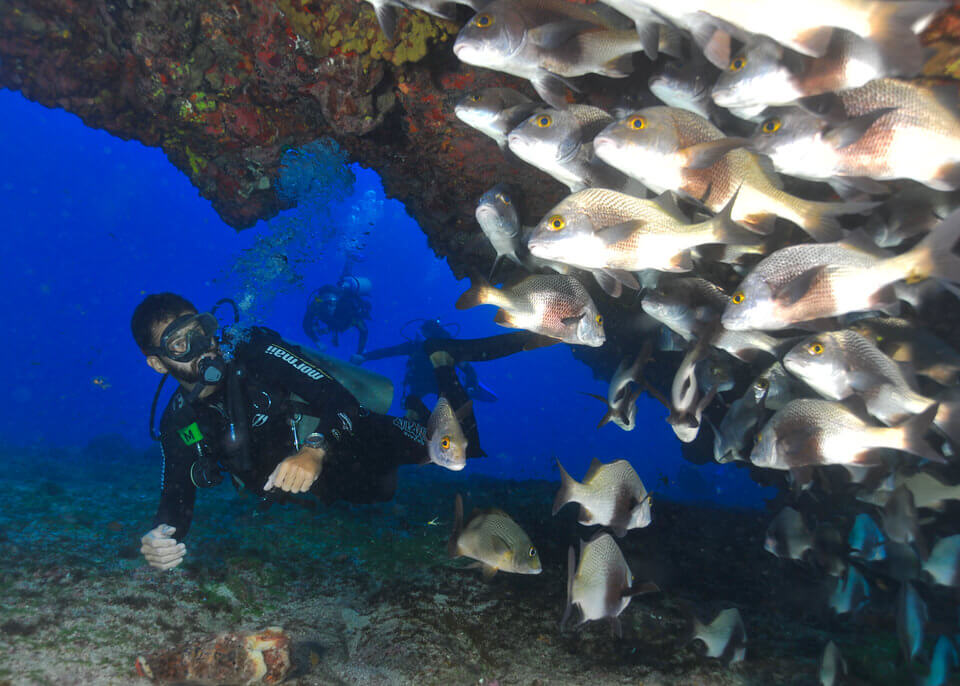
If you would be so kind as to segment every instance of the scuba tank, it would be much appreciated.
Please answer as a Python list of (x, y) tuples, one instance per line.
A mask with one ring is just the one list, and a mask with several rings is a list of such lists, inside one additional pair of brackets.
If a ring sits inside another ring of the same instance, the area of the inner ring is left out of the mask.
[(349, 293), (354, 295), (363, 296), (369, 295), (372, 291), (372, 283), (368, 278), (355, 276), (350, 275), (342, 278), (338, 286), (344, 293)]

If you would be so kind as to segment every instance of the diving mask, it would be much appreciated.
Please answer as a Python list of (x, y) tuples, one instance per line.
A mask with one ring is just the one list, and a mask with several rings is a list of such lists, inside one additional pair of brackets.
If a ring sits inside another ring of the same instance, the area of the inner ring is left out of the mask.
[(160, 345), (149, 352), (153, 354), (166, 357), (177, 362), (191, 362), (207, 352), (214, 349), (216, 345), (215, 335), (219, 324), (211, 313), (198, 313), (181, 315), (175, 319), (165, 328), (160, 340)]

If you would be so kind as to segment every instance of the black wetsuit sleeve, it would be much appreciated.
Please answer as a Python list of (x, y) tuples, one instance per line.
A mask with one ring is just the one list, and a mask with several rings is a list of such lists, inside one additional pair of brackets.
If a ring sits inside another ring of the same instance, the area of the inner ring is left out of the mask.
[(183, 443), (176, 431), (161, 432), (161, 444), (162, 462), (160, 503), (152, 527), (164, 524), (177, 528), (172, 537), (179, 541), (188, 534), (192, 518), (196, 493), (196, 487), (190, 478), (190, 469), (196, 458), (196, 449)]
[(248, 371), (263, 380), (280, 386), (300, 396), (310, 405), (314, 415), (319, 419), (316, 431), (324, 434), (329, 441), (335, 441), (342, 430), (351, 433), (354, 422), (360, 411), (359, 402), (344, 386), (329, 376), (297, 346), (287, 342), (266, 329), (266, 333), (255, 334), (244, 350), (243, 361)]
[(402, 355), (407, 356), (417, 353), (418, 349), (422, 351), (423, 347), (422, 342), (407, 342), (383, 348), (368, 352), (363, 355), (365, 360), (369, 361), (398, 356)]

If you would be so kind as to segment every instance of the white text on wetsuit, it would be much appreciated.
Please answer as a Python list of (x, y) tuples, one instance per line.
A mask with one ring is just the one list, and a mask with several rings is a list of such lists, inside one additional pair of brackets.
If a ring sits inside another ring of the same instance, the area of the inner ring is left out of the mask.
[(311, 378), (317, 380), (323, 378), (324, 375), (319, 371), (289, 352), (275, 345), (269, 345), (265, 352), (283, 360), (292, 366), (297, 370)]

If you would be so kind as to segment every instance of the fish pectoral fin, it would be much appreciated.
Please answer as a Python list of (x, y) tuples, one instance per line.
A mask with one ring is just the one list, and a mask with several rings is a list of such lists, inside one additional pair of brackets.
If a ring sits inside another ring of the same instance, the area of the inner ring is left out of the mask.
[(554, 49), (562, 47), (577, 34), (591, 28), (596, 28), (596, 26), (584, 21), (568, 20), (564, 20), (555, 22), (544, 24), (527, 32), (528, 38), (536, 45), (546, 49)]
[(597, 283), (606, 294), (613, 298), (619, 298), (623, 292), (623, 285), (606, 270), (593, 270), (592, 273)]
[(859, 392), (865, 392), (870, 390), (879, 385), (890, 384), (890, 380), (880, 375), (863, 370), (849, 372), (849, 379), (853, 390)]
[(575, 316), (565, 317), (560, 320), (563, 325), (567, 326), (571, 326), (577, 323), (584, 317), (584, 313), (579, 313), (581, 314)]
[(634, 582), (634, 584), (623, 592), (623, 597), (631, 597), (633, 596), (660, 592), (660, 589), (658, 585), (650, 581), (646, 581), (644, 582)]
[(615, 244), (630, 237), (633, 233), (642, 228), (643, 224), (642, 221), (634, 220), (608, 227), (596, 232), (596, 236), (604, 246), (610, 246)]
[(485, 564), (482, 564), (482, 573), (484, 580), (489, 581), (496, 575), (498, 571), (497, 567)]
[(570, 82), (541, 68), (530, 80), (538, 95), (548, 104), (559, 109), (565, 110), (567, 106), (566, 95), (566, 87), (574, 91), (579, 91)]
[(615, 279), (624, 286), (633, 290), (639, 291), (641, 287), (639, 282), (635, 275), (629, 271), (618, 269), (608, 269), (604, 271)]
[(678, 152), (685, 157), (685, 167), (691, 169), (704, 169), (712, 166), (730, 151), (747, 145), (747, 139), (736, 137), (726, 137), (721, 139), (697, 144), (683, 148)]
[(776, 290), (773, 294), (773, 298), (780, 306), (791, 306), (797, 303), (809, 292), (816, 281), (826, 273), (827, 266), (818, 266), (805, 271)]
[(829, 92), (816, 95), (799, 98), (796, 102), (799, 107), (811, 114), (821, 119), (834, 123), (841, 124), (849, 119), (841, 98), (834, 92)]
[(494, 317), (494, 322), (502, 326), (516, 328), (514, 320), (510, 313), (503, 309), (499, 309)]
[(831, 124), (823, 135), (823, 139), (836, 149), (840, 149), (853, 144), (860, 140), (873, 125), (883, 116), (898, 109), (891, 107), (879, 109), (837, 124)]

